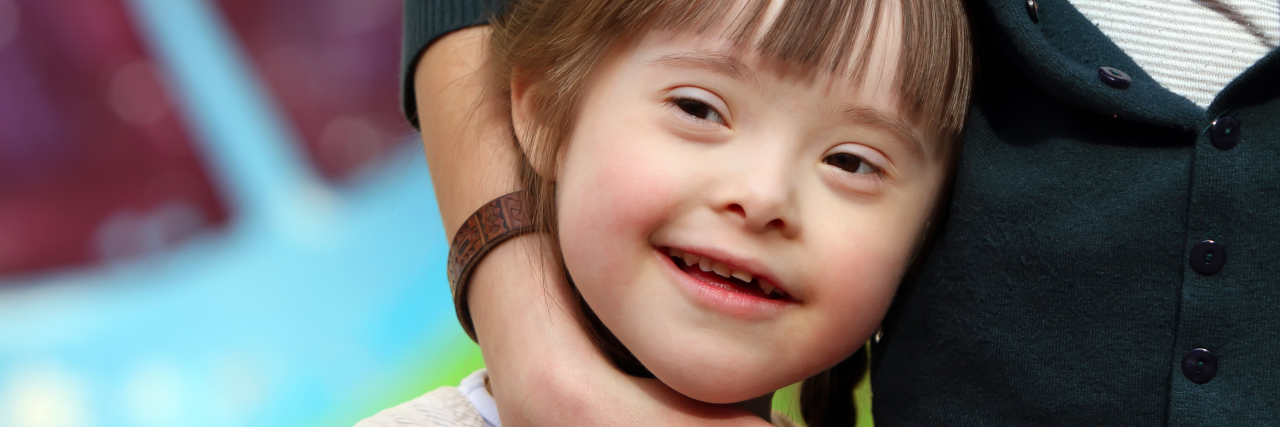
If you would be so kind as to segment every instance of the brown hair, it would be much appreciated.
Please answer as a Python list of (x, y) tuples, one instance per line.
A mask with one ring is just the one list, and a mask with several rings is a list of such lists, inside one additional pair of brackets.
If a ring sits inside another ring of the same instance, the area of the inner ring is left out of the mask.
[[(773, 59), (814, 70), (846, 73), (857, 83), (865, 76), (867, 59), (888, 0), (786, 0), (766, 29), (763, 24), (771, 0), (725, 0), (511, 0), (503, 13), (494, 18), (490, 42), (494, 89), (509, 98), (512, 82), (525, 86), (530, 105), (532, 128), (518, 135), (525, 148), (524, 188), (534, 200), (537, 226), (551, 238), (555, 265), (562, 265), (557, 236), (554, 183), (536, 172), (554, 170), (558, 154), (574, 128), (579, 102), (594, 70), (620, 43), (653, 31), (691, 31), (699, 33), (727, 27), (726, 39)], [(903, 114), (950, 142), (957, 141), (967, 112), (971, 81), (972, 56), (967, 22), (961, 0), (901, 0), (901, 45), (894, 85), (903, 103)], [(801, 412), (808, 425), (851, 425), (854, 420), (852, 389), (867, 369), (865, 348), (829, 369), (804, 381), (801, 392)], [(585, 328), (600, 348), (619, 368), (631, 375), (652, 376), (605, 327), (578, 294)], [(952, 152), (949, 142), (941, 151)], [(724, 11), (740, 10), (735, 16)]]

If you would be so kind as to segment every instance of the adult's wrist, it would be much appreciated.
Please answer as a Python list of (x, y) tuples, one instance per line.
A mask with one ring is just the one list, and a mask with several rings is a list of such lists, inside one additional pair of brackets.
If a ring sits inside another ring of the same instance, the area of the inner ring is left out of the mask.
[[(544, 407), (549, 403), (570, 408), (580, 406), (578, 393), (566, 391), (581, 383), (563, 369), (565, 364), (581, 366), (584, 358), (591, 358), (597, 353), (589, 340), (582, 334), (559, 271), (543, 254), (549, 243), (544, 233), (530, 233), (515, 237), (492, 250), (476, 267), (466, 297), (501, 419), (507, 426), (541, 425), (585, 425), (573, 410), (549, 414)], [(548, 424), (548, 419), (561, 421)]]
[(535, 227), (532, 215), (532, 203), (525, 192), (517, 191), (500, 196), (482, 206), (466, 220), (462, 224), (452, 240), (448, 258), (447, 273), (458, 319), (464, 330), (473, 340), (477, 339), (469, 311), (469, 305), (467, 299), (469, 282), (475, 268), (490, 251), (514, 237), (534, 231)]

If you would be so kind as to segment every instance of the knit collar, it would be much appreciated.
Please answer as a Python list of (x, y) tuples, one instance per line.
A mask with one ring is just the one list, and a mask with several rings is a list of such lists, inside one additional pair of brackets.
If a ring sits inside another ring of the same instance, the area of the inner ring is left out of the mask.
[[(1034, 84), (1059, 101), (1107, 116), (1154, 125), (1185, 128), (1193, 128), (1205, 118), (1207, 112), (1192, 102), (1162, 87), (1143, 70), (1123, 51), (1066, 0), (1036, 0), (1035, 20), (1026, 0), (984, 0), (971, 8), (978, 23), (978, 36), (1016, 67)], [(1230, 107), (1230, 100), (1254, 95), (1237, 93), (1253, 89), (1241, 87), (1257, 85), (1273, 86), (1260, 77), (1280, 70), (1280, 50), (1274, 50), (1226, 87), (1210, 107), (1207, 113), (1212, 116)], [(1099, 78), (1099, 67), (1113, 67), (1130, 75), (1131, 83), (1125, 90), (1109, 86)]]

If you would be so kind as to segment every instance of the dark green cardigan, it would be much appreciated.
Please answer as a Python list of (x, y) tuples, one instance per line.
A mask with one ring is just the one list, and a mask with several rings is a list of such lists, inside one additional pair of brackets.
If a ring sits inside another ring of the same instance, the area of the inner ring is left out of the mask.
[[(1023, 0), (971, 1), (980, 68), (979, 82), (945, 223), (916, 276), (903, 285), (873, 354), (874, 411), (877, 425), (1262, 425), (1280, 420), (1280, 51), (1273, 51), (1226, 87), (1207, 111), (1161, 87), (1065, 0), (1039, 0), (1038, 22), (1031, 19)], [(488, 2), (407, 0), (406, 5), (406, 65), (438, 34), (479, 21)], [(1227, 263), (1215, 274), (1202, 274), (1191, 267), (1192, 247), (1208, 239), (1224, 246)], [(1191, 381), (1182, 369), (1185, 354), (1202, 347), (1217, 356), (1217, 374), (1201, 385)], [(1239, 145), (1225, 151), (1210, 144), (1209, 124), (1222, 115), (1238, 120)], [(1133, 78), (1128, 89), (1116, 89), (1100, 81), (1098, 67), (1117, 67)], [(406, 86), (406, 112), (413, 118), (412, 86)]]

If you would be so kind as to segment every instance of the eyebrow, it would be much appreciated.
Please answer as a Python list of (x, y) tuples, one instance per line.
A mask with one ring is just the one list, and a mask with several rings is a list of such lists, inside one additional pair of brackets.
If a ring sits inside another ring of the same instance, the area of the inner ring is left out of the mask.
[(910, 126), (895, 115), (886, 114), (873, 108), (858, 106), (851, 106), (844, 109), (841, 115), (850, 121), (876, 128), (889, 132), (898, 140), (914, 155), (920, 160), (926, 159), (923, 145)]
[(671, 66), (677, 66), (701, 68), (737, 79), (745, 80), (753, 84), (757, 83), (756, 75), (749, 67), (736, 57), (726, 54), (698, 52), (680, 52), (660, 56), (645, 62), (652, 64)]

